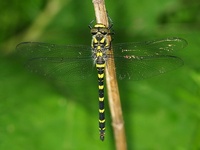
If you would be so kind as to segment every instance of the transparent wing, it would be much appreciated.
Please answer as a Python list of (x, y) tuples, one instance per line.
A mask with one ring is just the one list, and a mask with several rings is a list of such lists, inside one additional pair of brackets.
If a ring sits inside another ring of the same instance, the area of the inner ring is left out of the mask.
[(46, 57), (54, 57), (75, 59), (83, 58), (90, 59), (92, 54), (91, 53), (91, 49), (89, 46), (81, 45), (59, 45), (46, 43), (34, 42), (25, 42), (17, 45), (16, 48), (17, 52), (22, 56), (27, 59), (37, 58)]
[(26, 68), (32, 72), (34, 72), (41, 75), (61, 81), (65, 82), (78, 80), (83, 79), (90, 77), (93, 73), (93, 61), (91, 55), (91, 50), (89, 46), (84, 46), (80, 45), (74, 46), (67, 45), (67, 46), (63, 45), (59, 45), (43, 43), (31, 42), (27, 42), (25, 43), (21, 43), (16, 47), (17, 51), (20, 55), (26, 59)]
[(178, 38), (169, 38), (165, 39), (157, 40), (143, 42), (133, 43), (120, 43), (113, 46), (115, 63), (116, 65), (116, 72), (119, 80), (120, 79), (125, 79), (138, 80), (147, 78), (161, 74), (175, 69), (183, 65), (183, 61), (179, 58), (175, 56), (173, 56), (173, 52), (176, 51), (180, 50), (185, 47), (187, 43), (184, 39)]
[(126, 55), (131, 56), (146, 56), (165, 55), (170, 55), (174, 52), (182, 49), (187, 46), (187, 41), (181, 38), (177, 38), (173, 37), (174, 38), (159, 39), (161, 40), (155, 40), (143, 42), (124, 43), (120, 43), (116, 44), (113, 46), (115, 57), (126, 56)]
[[(43, 43), (32, 42), (28, 42), (19, 44), (16, 49), (21, 56), (25, 58), (27, 62), (26, 66), (29, 70), (50, 78), (54, 78), (58, 80), (66, 82), (84, 79), (93, 75), (96, 70), (93, 66), (93, 61), (91, 55), (91, 49), (89, 46), (75, 45), (59, 45)], [(184, 39), (176, 38), (166, 38), (168, 39), (157, 40), (144, 42), (132, 43), (120, 43), (113, 46), (114, 50), (114, 56), (116, 65), (116, 69), (119, 79), (124, 79), (124, 78), (136, 80), (142, 79), (161, 74), (166, 72), (177, 68), (183, 64), (183, 61), (179, 58), (171, 55), (173, 52), (183, 48), (188, 44)], [(110, 59), (114, 59), (111, 56)]]
[(141, 57), (128, 59), (124, 58), (115, 58), (116, 71), (118, 79), (120, 80), (124, 79), (139, 80), (152, 77), (175, 69), (183, 65), (183, 61), (179, 58), (174, 56), (154, 56), (150, 57)]

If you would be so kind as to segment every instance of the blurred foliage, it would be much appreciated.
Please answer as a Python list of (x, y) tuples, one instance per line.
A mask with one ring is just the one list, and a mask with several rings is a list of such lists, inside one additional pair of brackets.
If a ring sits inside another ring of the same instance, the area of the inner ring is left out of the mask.
[(26, 26), (30, 25), (32, 20), (38, 15), (43, 7), (44, 7), (45, 3), (44, 1), (38, 0), (32, 1), (34, 0), (26, 1), (21, 1), (20, 4), (18, 0), (5, 1), (1, 0), (0, 13), (1, 13), (0, 18), (1, 25), (0, 30), (0, 41), (2, 42), (14, 35), (17, 34), (23, 30)]
[[(15, 0), (5, 1), (1, 0), (0, 11), (0, 55), (1, 53), (0, 63), (0, 149), (5, 150), (20, 150), (24, 149), (35, 150), (55, 149), (59, 150), (92, 149), (114, 149), (112, 128), (108, 106), (106, 110), (107, 126), (105, 142), (100, 142), (98, 132), (98, 93), (96, 80), (76, 82), (73, 86), (67, 83), (63, 83), (64, 86), (55, 86), (56, 83), (52, 83), (45, 79), (30, 73), (25, 70), (19, 57), (14, 53), (15, 47), (19, 42), (26, 41), (40, 41), (61, 44), (81, 44), (90, 45), (91, 37), (87, 25), (95, 18), (92, 1), (48, 0), (31, 0), (27, 1), (23, 0), (19, 1)], [(184, 61), (185, 65), (181, 68), (169, 73), (157, 77), (142, 81), (132, 82), (119, 82), (121, 96), (127, 135), (128, 148), (138, 150), (185, 150), (187, 149), (196, 150), (200, 149), (200, 127), (199, 123), (200, 117), (200, 75), (199, 58), (200, 54), (199, 50), (200, 36), (200, 4), (199, 0), (141, 0), (129, 1), (111, 0), (106, 2), (108, 12), (113, 21), (114, 25), (115, 34), (113, 42), (126, 42), (140, 41), (175, 36), (185, 38), (188, 42), (188, 46), (178, 54)], [(54, 2), (59, 6), (51, 7), (51, 11), (44, 18), (51, 20), (45, 24), (45, 20), (38, 22), (44, 27), (41, 29), (39, 23), (33, 30), (31, 27), (46, 9), (49, 3)], [(32, 34), (40, 30), (39, 36), (32, 38), (27, 38), (27, 33)], [(60, 9), (52, 18), (51, 13), (56, 8)]]

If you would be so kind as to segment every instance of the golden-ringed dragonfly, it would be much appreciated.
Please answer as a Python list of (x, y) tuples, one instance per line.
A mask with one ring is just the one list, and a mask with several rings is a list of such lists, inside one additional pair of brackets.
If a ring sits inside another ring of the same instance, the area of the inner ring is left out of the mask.
[(89, 26), (92, 34), (92, 39), (91, 46), (79, 45), (60, 45), (36, 42), (26, 42), (18, 44), (16, 48), (19, 54), (26, 59), (26, 67), (33, 72), (35, 72), (49, 78), (53, 78), (55, 77), (64, 82), (82, 79), (86, 79), (95, 73), (92, 71), (96, 65), (98, 82), (99, 98), (99, 126), (100, 138), (103, 142), (105, 131), (105, 120), (104, 97), (104, 71), (107, 59), (114, 59), (116, 67), (116, 72), (118, 80), (126, 79), (137, 80), (148, 78), (157, 75), (173, 70), (183, 65), (183, 61), (179, 57), (173, 56), (173, 52), (180, 50), (186, 46), (187, 44), (186, 40), (177, 37), (142, 42), (124, 43), (119, 43), (112, 46), (114, 53), (113, 55), (108, 54), (112, 44), (108, 42), (108, 38), (111, 34), (110, 28), (102, 24), (95, 24), (93, 27)]

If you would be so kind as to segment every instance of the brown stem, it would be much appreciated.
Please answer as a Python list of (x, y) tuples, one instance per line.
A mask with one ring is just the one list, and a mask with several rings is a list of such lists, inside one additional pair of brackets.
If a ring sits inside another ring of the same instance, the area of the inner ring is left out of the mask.
[[(114, 132), (116, 147), (117, 150), (125, 150), (127, 149), (125, 132), (122, 111), (121, 107), (120, 98), (117, 80), (116, 75), (114, 59), (108, 59), (106, 63), (106, 79), (108, 95), (109, 106), (110, 108), (112, 120), (112, 124)], [(109, 24), (108, 21), (107, 12), (105, 6), (104, 0), (93, 0), (94, 7), (96, 18), (97, 23), (101, 23), (107, 26), (108, 28)], [(110, 53), (112, 55), (113, 55), (113, 51), (111, 48)], [(111, 42), (111, 37), (109, 39)]]

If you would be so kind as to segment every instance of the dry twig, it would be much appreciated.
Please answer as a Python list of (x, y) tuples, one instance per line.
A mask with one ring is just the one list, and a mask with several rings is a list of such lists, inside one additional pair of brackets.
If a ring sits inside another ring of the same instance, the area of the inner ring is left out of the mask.
[[(125, 134), (124, 123), (123, 119), (121, 106), (119, 93), (117, 80), (116, 76), (114, 60), (112, 59), (108, 59), (106, 63), (106, 80), (108, 93), (108, 97), (111, 114), (112, 120), (112, 127), (113, 125), (115, 139), (116, 147), (117, 150), (125, 150), (127, 149), (126, 140)], [(104, 0), (93, 0), (94, 7), (96, 18), (97, 23), (101, 23), (107, 26), (108, 28), (109, 24), (108, 21), (107, 12), (105, 6)], [(113, 53), (113, 50), (111, 48), (110, 52), (112, 56)], [(111, 36), (109, 40), (111, 41)]]

